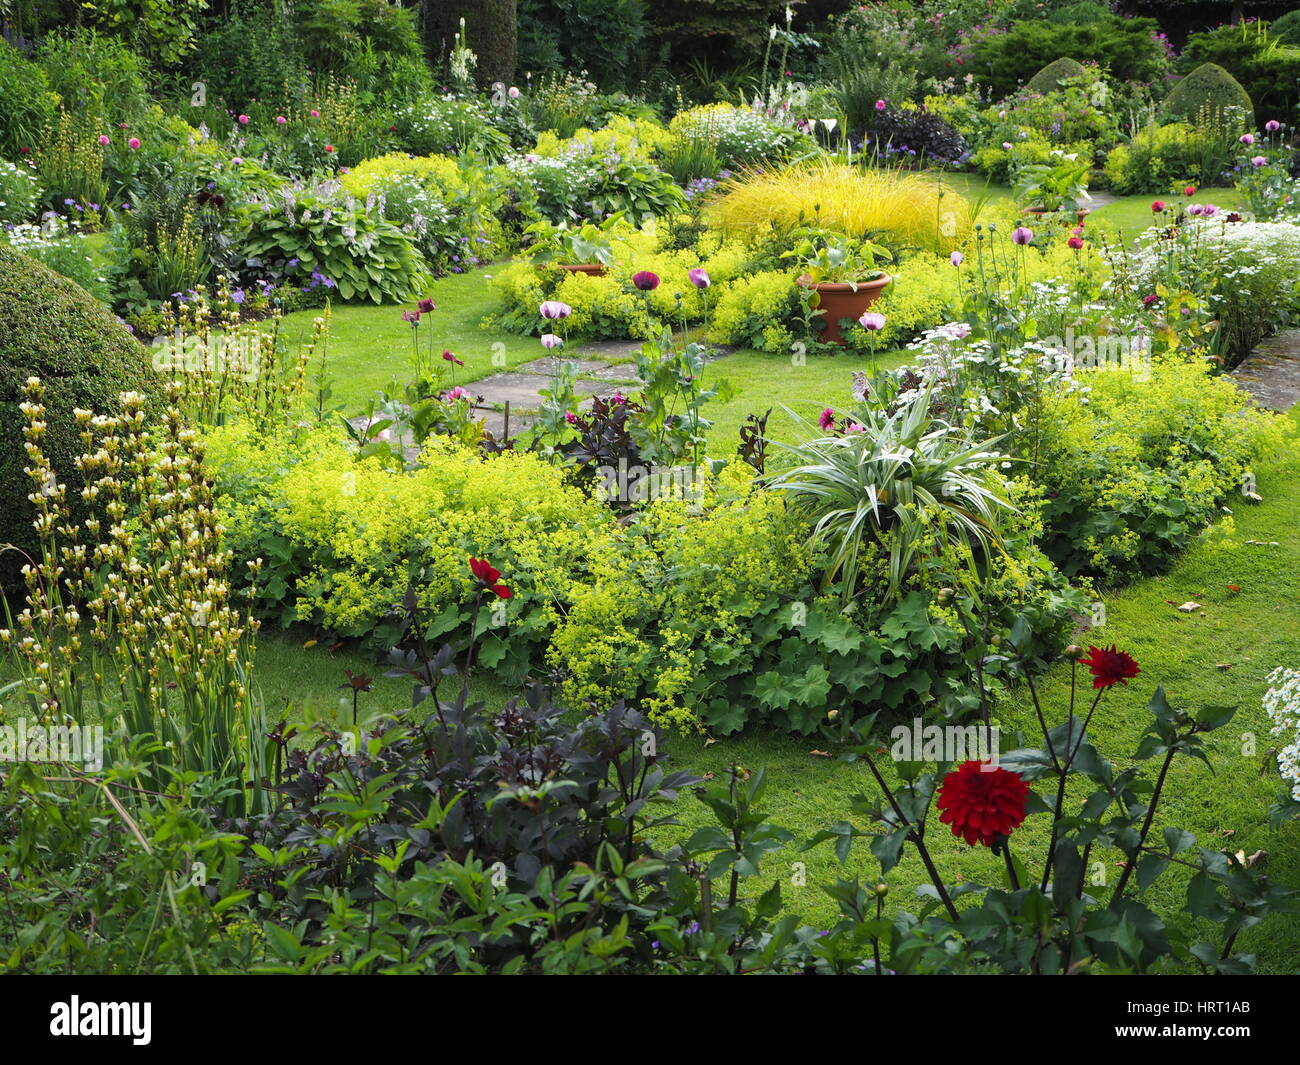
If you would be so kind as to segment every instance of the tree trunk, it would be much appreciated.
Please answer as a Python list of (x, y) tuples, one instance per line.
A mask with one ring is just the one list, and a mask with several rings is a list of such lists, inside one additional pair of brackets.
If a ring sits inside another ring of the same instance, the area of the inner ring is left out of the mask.
[(480, 82), (485, 86), (498, 81), (509, 84), (513, 80), (516, 61), (517, 23), (517, 0), (425, 0), (425, 34), (430, 54), (436, 65), (444, 62), (452, 47), (461, 19), (465, 20), (468, 45), (478, 55), (478, 74)]

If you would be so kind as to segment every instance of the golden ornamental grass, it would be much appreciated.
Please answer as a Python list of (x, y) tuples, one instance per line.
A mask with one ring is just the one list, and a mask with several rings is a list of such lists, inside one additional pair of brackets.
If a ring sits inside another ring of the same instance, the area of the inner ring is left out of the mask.
[(735, 237), (757, 232), (771, 224), (786, 230), (805, 224), (818, 224), (852, 237), (876, 239), (896, 249), (909, 247), (947, 253), (969, 236), (972, 225), (971, 210), (965, 198), (934, 176), (906, 171), (873, 169), (833, 162), (815, 162), (771, 170), (753, 170), (739, 174), (722, 185), (707, 209), (711, 222)]

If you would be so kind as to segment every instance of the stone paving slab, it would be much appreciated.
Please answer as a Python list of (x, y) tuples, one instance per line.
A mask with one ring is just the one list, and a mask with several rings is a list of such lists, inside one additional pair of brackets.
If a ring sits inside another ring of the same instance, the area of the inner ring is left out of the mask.
[(1286, 411), (1300, 401), (1300, 329), (1291, 329), (1264, 340), (1231, 373), (1239, 385), (1249, 392), (1259, 406), (1278, 411)]
[[(519, 372), (542, 375), (548, 378), (554, 375), (557, 361), (549, 357), (544, 357), (514, 367), (514, 372)], [(580, 374), (594, 374), (610, 365), (602, 360), (580, 359), (562, 357), (559, 362), (572, 362), (577, 368)]]

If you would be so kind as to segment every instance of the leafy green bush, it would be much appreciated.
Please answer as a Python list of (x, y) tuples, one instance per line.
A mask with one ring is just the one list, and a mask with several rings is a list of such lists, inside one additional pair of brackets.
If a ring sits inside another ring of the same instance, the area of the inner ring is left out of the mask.
[[(24, 469), (26, 462), (19, 405), (27, 377), (36, 376), (46, 382), (46, 453), (69, 487), (68, 498), (78, 513), (80, 481), (73, 459), (81, 452), (73, 408), (107, 411), (118, 408), (118, 392), (133, 391), (152, 397), (157, 391), (156, 376), (152, 371), (147, 351), (107, 309), (77, 285), (13, 249), (0, 244), (0, 497), (9, 502), (0, 511), (0, 543), (11, 543), (34, 555), (36, 548), (32, 508), (27, 499), (30, 489)], [(0, 555), (0, 584), (10, 585), (23, 562), (13, 551)]]
[(558, 605), (570, 600), (573, 586), (600, 565), (612, 548), (612, 519), (596, 502), (565, 482), (561, 471), (528, 454), (510, 452), (491, 458), (434, 437), (426, 449), (423, 466), (412, 474), (394, 470), (375, 457), (358, 462), (333, 429), (267, 443), (246, 426), (215, 430), (209, 437), (209, 456), (227, 526), (228, 541), (238, 558), (268, 560), (255, 588), (259, 610), (285, 625), (304, 620), (385, 650), (396, 642), (407, 580), (418, 576), (416, 608), (429, 638), (466, 634), (475, 587), (464, 561), (471, 556), (488, 557), (506, 574), (514, 593), (506, 616), (482, 642), (478, 662), (517, 682), (544, 644)]
[(1286, 13), (1280, 16), (1270, 25), (1269, 29), (1273, 37), (1285, 43), (1300, 46), (1300, 8)]
[(327, 189), (301, 189), (295, 194), (287, 190), (276, 208), (254, 213), (251, 232), (244, 246), (245, 257), (258, 260), (261, 268), (278, 278), (323, 281), (345, 300), (368, 300), (374, 303), (403, 302), (424, 293), (431, 281), (425, 262), (406, 233), (349, 198), (341, 201)]
[(1213, 114), (1205, 114), (1203, 122), (1145, 126), (1128, 142), (1116, 146), (1107, 157), (1104, 168), (1106, 186), (1114, 192), (1123, 195), (1139, 193), (1166, 193), (1174, 183), (1189, 181), (1198, 186), (1217, 184), (1230, 166), (1238, 147), (1237, 138), (1240, 128), (1235, 122), (1220, 124)]
[(1046, 65), (1026, 83), (1026, 90), (1036, 93), (1047, 93), (1055, 91), (1069, 78), (1082, 78), (1086, 73), (1084, 66), (1077, 60), (1064, 56)]
[(1046, 493), (1042, 515), (1048, 533), (1043, 548), (1067, 574), (1095, 574), (1111, 584), (1131, 580), (1136, 574), (1159, 572), (1211, 521), (1220, 516), (1219, 505), (1242, 490), (1246, 474), (1272, 461), (1293, 443), (1281, 419), (1257, 409), (1229, 377), (1208, 377), (1202, 367), (1179, 360), (1155, 361), (1145, 374), (1101, 369), (1086, 374), (1090, 393), (1064, 392), (1050, 399), (1040, 469)]
[(0, 155), (12, 158), (34, 151), (47, 124), (52, 120), (57, 108), (57, 98), (51, 93), (45, 71), (38, 65), (29, 61), (7, 40), (0, 38), (0, 97), (5, 103), (0, 109)]
[(1008, 30), (975, 37), (965, 48), (965, 66), (999, 98), (1007, 96), (1020, 86), (1026, 71), (1040, 69), (1062, 56), (1086, 56), (1118, 80), (1154, 83), (1163, 75), (1167, 65), (1166, 52), (1156, 37), (1158, 26), (1155, 20), (1147, 18), (1124, 18), (1112, 15), (1101, 21), (1084, 24), (1059, 24), (1051, 21), (1030, 19), (1017, 22)]
[(145, 113), (151, 105), (147, 76), (147, 63), (117, 37), (82, 28), (58, 31), (43, 40), (36, 59), (46, 76), (50, 90), (59, 96), (61, 106), (75, 113), (84, 114), (107, 125), (134, 121)]
[(1203, 63), (1179, 82), (1164, 100), (1161, 109), (1168, 116), (1185, 121), (1196, 121), (1204, 114), (1214, 114), (1221, 121), (1238, 121), (1244, 126), (1252, 125), (1254, 112), (1250, 95), (1237, 80), (1222, 67), (1214, 63)]

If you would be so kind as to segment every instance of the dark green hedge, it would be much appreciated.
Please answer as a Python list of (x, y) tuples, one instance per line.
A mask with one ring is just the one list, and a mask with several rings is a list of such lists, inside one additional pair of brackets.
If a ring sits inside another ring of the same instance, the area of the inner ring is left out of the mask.
[[(118, 410), (117, 394), (128, 390), (156, 396), (159, 383), (146, 348), (106, 308), (76, 284), (20, 253), (0, 244), (0, 543), (12, 543), (34, 555), (38, 544), (31, 523), (34, 511), (27, 497), (31, 489), (24, 469), (27, 464), (19, 407), (27, 377), (40, 376), (46, 388), (47, 426), (45, 449), (61, 481), (68, 485), (70, 502), (79, 502), (81, 485), (73, 461), (81, 448), (72, 413), (77, 406), (108, 414)], [(13, 586), (24, 561), (13, 551), (0, 553), (0, 586)]]

